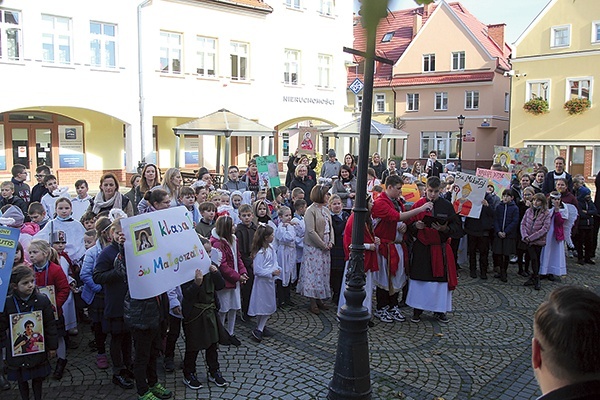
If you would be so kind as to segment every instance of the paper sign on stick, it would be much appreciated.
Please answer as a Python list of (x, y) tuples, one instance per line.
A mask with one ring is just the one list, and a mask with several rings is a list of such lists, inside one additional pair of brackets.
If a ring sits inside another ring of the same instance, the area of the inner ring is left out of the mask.
[(263, 189), (277, 187), (281, 186), (279, 175), (277, 160), (275, 155), (256, 157), (258, 173), (259, 174), (260, 188)]
[(194, 229), (191, 213), (184, 207), (180, 206), (123, 219), (121, 223), (126, 240), (125, 249), (128, 282), (131, 299), (147, 299), (161, 294), (195, 278), (195, 269), (199, 269), (205, 274), (209, 272), (210, 260)]
[(494, 188), (494, 193), (500, 198), (504, 189), (510, 189), (511, 183), (511, 173), (507, 172), (497, 171), (485, 169), (477, 168), (476, 172), (476, 176), (483, 177), (488, 179), (488, 184), (491, 184)]
[(455, 178), (452, 196), (452, 203), (455, 210), (459, 215), (474, 218), (479, 218), (482, 207), (482, 201), (485, 195), (488, 182), (487, 178), (480, 177), (473, 175), (457, 172)]

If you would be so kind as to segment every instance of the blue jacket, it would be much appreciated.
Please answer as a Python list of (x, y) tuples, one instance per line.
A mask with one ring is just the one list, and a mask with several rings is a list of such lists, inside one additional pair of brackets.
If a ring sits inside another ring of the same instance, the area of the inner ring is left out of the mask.
[(517, 239), (517, 231), (519, 224), (519, 210), (514, 201), (507, 203), (500, 203), (496, 208), (494, 212), (494, 227), (495, 233), (504, 232), (506, 233), (506, 238)]
[(94, 299), (95, 294), (102, 291), (102, 286), (94, 282), (92, 275), (97, 260), (102, 250), (101, 245), (99, 240), (97, 240), (96, 245), (87, 250), (84, 256), (83, 263), (80, 273), (80, 277), (84, 285), (81, 294), (82, 299), (89, 305), (91, 305)]

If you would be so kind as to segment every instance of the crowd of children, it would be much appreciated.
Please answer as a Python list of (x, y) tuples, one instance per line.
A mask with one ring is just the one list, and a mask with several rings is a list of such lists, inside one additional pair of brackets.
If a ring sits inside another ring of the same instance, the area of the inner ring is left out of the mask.
[[(348, 267), (351, 226), (354, 220), (346, 209), (348, 204), (329, 186), (313, 183), (310, 194), (297, 186), (261, 189), (252, 183), (253, 166), (239, 180), (239, 168), (231, 166), (229, 190), (215, 189), (206, 170), (201, 170), (198, 181), (190, 187), (183, 186), (180, 171), (169, 168), (162, 183), (159, 169), (150, 163), (131, 182), (140, 184), (129, 192), (126, 202), (135, 214), (153, 212), (172, 207), (185, 207), (192, 217), (196, 231), (212, 261), (209, 274), (196, 271), (194, 279), (155, 298), (143, 300), (129, 298), (121, 218), (126, 217), (120, 199), (98, 215), (98, 201), (109, 202), (105, 197), (90, 197), (86, 180), (77, 180), (73, 199), (46, 166), (36, 169), (37, 184), (31, 191), (25, 183), (27, 172), (25, 166), (14, 165), (12, 180), (0, 184), (0, 224), (18, 228), (21, 232), (6, 307), (0, 318), (0, 331), (5, 334), (11, 314), (42, 311), (46, 350), (15, 359), (8, 347), (5, 356), (9, 379), (17, 381), (23, 399), (29, 398), (29, 379), (36, 399), (41, 398), (41, 382), (48, 374), (60, 380), (65, 372), (68, 350), (77, 346), (78, 322), (90, 321), (97, 367), (104, 370), (112, 366), (113, 383), (125, 389), (137, 389), (139, 400), (169, 399), (173, 394), (159, 382), (156, 371), (158, 355), (163, 352), (165, 372), (175, 372), (175, 346), (183, 329), (184, 337), (183, 381), (192, 390), (203, 387), (195, 369), (199, 350), (206, 351), (207, 379), (220, 387), (228, 384), (219, 369), (218, 344), (241, 345), (234, 329), (238, 313), (242, 321), (254, 324), (250, 339), (259, 343), (274, 334), (266, 325), (271, 314), (292, 305), (291, 291), (297, 287), (301, 294), (308, 278), (304, 267), (306, 238), (323, 228), (327, 239), (328, 266), (320, 278), (335, 305), (343, 305), (344, 271)], [(383, 188), (372, 169), (372, 183), (368, 192), (378, 194), (376, 201), (369, 200), (369, 216), (365, 227), (366, 259), (370, 300), (374, 288), (377, 306), (372, 315), (386, 323), (406, 320), (400, 309), (405, 303), (415, 308), (411, 321), (418, 323), (424, 310), (433, 311), (440, 322), (447, 323), (446, 311), (451, 310), (451, 290), (456, 286), (457, 250), (464, 235), (471, 278), (487, 279), (489, 250), (499, 279), (506, 283), (509, 264), (516, 254), (520, 275), (529, 278), (524, 284), (539, 290), (541, 277), (552, 279), (566, 273), (565, 243), (576, 247), (579, 264), (593, 264), (596, 208), (583, 179), (555, 172), (520, 176), (519, 184), (501, 193), (501, 200), (491, 189), (483, 201), (481, 217), (460, 221), (448, 200), (453, 186), (451, 174), (445, 182), (434, 176), (420, 187), (421, 198), (407, 204), (401, 196), (404, 177), (390, 173)], [(326, 227), (315, 227), (313, 205), (305, 219), (309, 199), (318, 203), (328, 222)], [(329, 309), (323, 298), (311, 298), (310, 311), (318, 315), (320, 309)], [(19, 346), (36, 348), (32, 333), (24, 334)], [(541, 193), (544, 179), (555, 179), (549, 194)], [(0, 388), (11, 388), (0, 373)], [(57, 354), (53, 372), (48, 361)], [(25, 326), (30, 332), (36, 324), (32, 321)], [(52, 304), (42, 293), (52, 293)], [(116, 178), (109, 174), (100, 181)]]

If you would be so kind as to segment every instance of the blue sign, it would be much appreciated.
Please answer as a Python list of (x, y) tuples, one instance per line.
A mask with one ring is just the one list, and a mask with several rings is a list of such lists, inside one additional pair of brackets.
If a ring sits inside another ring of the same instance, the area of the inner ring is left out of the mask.
[(59, 162), (60, 168), (84, 168), (84, 158), (83, 154), (63, 154), (59, 156)]
[(0, 156), (0, 170), (6, 170), (6, 156)]
[(5, 303), (8, 289), (17, 246), (20, 233), (20, 229), (0, 226), (0, 310), (4, 310)]
[(355, 94), (357, 94), (363, 89), (364, 85), (362, 81), (358, 78), (356, 78), (349, 87), (350, 90)]
[(186, 166), (188, 164), (199, 165), (199, 156), (197, 151), (194, 151), (190, 152), (186, 151), (185, 154), (185, 162)]

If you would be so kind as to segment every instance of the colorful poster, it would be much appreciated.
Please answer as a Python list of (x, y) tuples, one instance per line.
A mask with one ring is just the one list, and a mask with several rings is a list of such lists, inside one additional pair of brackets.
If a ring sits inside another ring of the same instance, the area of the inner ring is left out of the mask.
[(125, 249), (128, 283), (131, 297), (135, 299), (147, 299), (161, 294), (181, 284), (194, 279), (196, 269), (200, 269), (205, 274), (209, 272), (210, 260), (203, 247), (194, 229), (191, 213), (184, 207), (180, 206), (124, 219), (122, 225), (126, 240)]
[(12, 354), (13, 357), (41, 353), (45, 351), (43, 323), (43, 318), (42, 311), (34, 311), (26, 313), (12, 314), (9, 316), (10, 322), (10, 339)]
[(54, 314), (55, 319), (59, 320), (58, 319), (58, 314), (57, 310), (56, 301), (55, 290), (54, 285), (47, 285), (49, 286), (44, 286), (38, 287), (39, 292), (42, 294), (46, 295), (49, 299), (51, 303)]
[(420, 193), (418, 188), (416, 184), (403, 184), (402, 187), (402, 195), (405, 200), (410, 203), (414, 203), (420, 199)]
[(282, 186), (281, 185), (279, 175), (277, 159), (275, 155), (271, 155), (269, 156), (257, 157), (256, 159), (259, 176), (260, 188), (264, 189)]
[(493, 185), (494, 192), (497, 196), (502, 197), (502, 191), (506, 189), (510, 189), (511, 185), (511, 173), (507, 172), (497, 171), (485, 169), (477, 168), (476, 172), (476, 176), (484, 177), (488, 179), (488, 185)]
[(457, 172), (455, 176), (454, 186), (452, 190), (452, 203), (456, 212), (462, 216), (473, 218), (479, 218), (482, 207), (482, 201), (485, 195), (488, 182), (488, 179), (483, 177)]
[(514, 148), (504, 146), (500, 146), (494, 145), (494, 154), (493, 163), (498, 164), (504, 168), (509, 172), (512, 172), (512, 168), (516, 161), (516, 152)]
[(318, 136), (318, 131), (316, 128), (308, 127), (299, 127), (298, 134), (298, 146), (297, 148), (298, 154), (306, 154), (310, 155), (314, 157), (316, 149), (315, 145), (315, 141)]
[(84, 168), (83, 135), (83, 126), (72, 126), (58, 125), (59, 163), (59, 168)]
[(536, 147), (527, 147), (525, 148), (516, 148), (516, 160), (513, 170), (514, 173), (525, 172), (523, 173), (532, 174), (535, 168)]
[(4, 310), (5, 303), (8, 289), (17, 246), (20, 233), (20, 229), (1, 226), (0, 229), (0, 310)]

